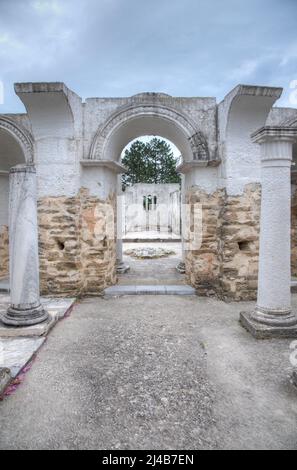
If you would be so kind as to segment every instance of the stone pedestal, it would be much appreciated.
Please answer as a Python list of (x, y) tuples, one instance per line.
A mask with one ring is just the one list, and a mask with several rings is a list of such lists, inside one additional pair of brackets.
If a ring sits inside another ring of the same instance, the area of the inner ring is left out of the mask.
[(253, 135), (253, 141), (261, 145), (262, 189), (260, 231), (260, 245), (257, 306), (254, 311), (241, 313), (241, 324), (257, 338), (286, 337), (297, 337), (297, 317), (291, 308), (291, 294), (290, 290), (291, 276), (290, 258), (291, 254), (290, 232), (291, 226), (291, 187), (290, 178), (292, 154), (292, 146), (295, 139), (295, 129), (273, 128), (268, 127), (262, 129)]
[(10, 173), (9, 240), (10, 262), (10, 280), (11, 304), (6, 313), (2, 318), (2, 322), (7, 325), (18, 326), (28, 326), (37, 324), (48, 320), (48, 314), (43, 308), (40, 302), (39, 285), (38, 231), (37, 220), (37, 201), (36, 178), (36, 169), (32, 166), (24, 166), (20, 165), (11, 169)]

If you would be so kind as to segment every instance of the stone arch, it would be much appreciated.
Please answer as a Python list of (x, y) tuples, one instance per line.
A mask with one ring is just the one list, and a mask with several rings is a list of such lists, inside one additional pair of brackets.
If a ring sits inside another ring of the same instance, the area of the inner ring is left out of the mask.
[(251, 134), (264, 125), (275, 101), (281, 96), (282, 88), (273, 88), (243, 85), (239, 85), (231, 91), (219, 105), (218, 113), (219, 129), (219, 139), (220, 157), (222, 161), (222, 176), (226, 180), (227, 190), (228, 194), (241, 194), (244, 190), (245, 185), (250, 180), (246, 176), (253, 174), (254, 181), (260, 182), (260, 148), (251, 141)]
[(89, 155), (89, 160), (119, 160), (121, 152), (125, 146), (132, 140), (143, 135), (159, 135), (170, 140), (178, 147), (182, 154), (183, 160), (189, 161), (193, 160), (208, 161), (210, 158), (207, 140), (190, 119), (182, 113), (170, 107), (158, 104), (148, 103), (143, 103), (123, 107), (111, 116), (98, 130), (93, 140)]
[(23, 152), (26, 164), (34, 164), (34, 144), (33, 139), (31, 135), (24, 127), (10, 119), (6, 117), (2, 116), (0, 119), (0, 129), (2, 129), (12, 136), (16, 140)]
[(19, 164), (33, 164), (34, 158), (34, 148), (33, 139), (28, 131), (20, 124), (5, 116), (0, 116), (0, 201), (0, 279), (4, 279), (8, 278), (9, 272), (9, 193), (9, 172), (11, 168)]

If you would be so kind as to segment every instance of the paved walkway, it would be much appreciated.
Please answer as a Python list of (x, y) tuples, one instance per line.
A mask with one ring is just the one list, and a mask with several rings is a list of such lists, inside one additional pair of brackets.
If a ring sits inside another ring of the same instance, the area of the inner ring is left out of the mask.
[[(256, 341), (238, 324), (239, 310), (250, 308), (253, 304), (227, 304), (209, 299), (193, 297), (135, 297), (115, 299), (86, 299), (76, 306), (71, 316), (59, 323), (48, 338), (21, 387), (12, 395), (0, 403), (0, 449), (192, 449), (297, 449), (297, 391), (290, 382), (291, 371), (289, 340)], [(294, 307), (297, 308), (297, 299), (294, 295)]]
[(177, 264), (181, 261), (182, 258), (181, 243), (151, 243), (123, 243), (123, 251), (135, 248), (140, 248), (149, 247), (170, 249), (176, 253), (166, 258), (143, 260), (139, 260), (124, 254), (123, 259), (130, 267), (130, 271), (127, 273), (119, 276), (118, 284), (121, 285), (173, 285), (185, 285), (185, 276), (179, 273), (176, 269)]

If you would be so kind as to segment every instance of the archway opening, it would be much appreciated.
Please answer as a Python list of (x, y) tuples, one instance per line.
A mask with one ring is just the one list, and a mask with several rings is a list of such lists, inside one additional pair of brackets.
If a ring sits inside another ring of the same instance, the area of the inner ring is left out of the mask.
[[(115, 173), (122, 171), (122, 165), (116, 166), (121, 160), (122, 153), (126, 146), (134, 140), (146, 136), (160, 136), (174, 144), (179, 150), (182, 175), (181, 194), (181, 201), (184, 202), (184, 189), (192, 180), (189, 171), (191, 162), (195, 161), (201, 166), (207, 166), (210, 156), (207, 140), (203, 134), (192, 120), (190, 114), (170, 107), (170, 97), (166, 98), (162, 95), (150, 94), (145, 93), (131, 98), (131, 103), (122, 107), (108, 118), (102, 126), (98, 129), (90, 149), (89, 160), (101, 160), (103, 165), (114, 168)], [(117, 271), (121, 274), (127, 269), (123, 262), (122, 225), (123, 227), (122, 198), (118, 198), (117, 211)], [(178, 269), (170, 270), (181, 274), (185, 272), (184, 248), (182, 254), (177, 265)], [(118, 181), (118, 194), (122, 195), (122, 182), (119, 176)], [(162, 281), (152, 278), (150, 283), (157, 284)], [(149, 192), (145, 196), (155, 196)], [(182, 242), (182, 247), (186, 246)]]
[(18, 141), (11, 133), (4, 129), (0, 128), (0, 284), (3, 287), (8, 286), (9, 268), (9, 172), (12, 167), (21, 164), (25, 164), (26, 161), (24, 153)]
[(121, 152), (121, 163), (127, 168), (127, 172), (123, 175), (119, 183), (122, 194), (122, 215), (119, 219), (121, 226), (123, 244), (122, 249), (123, 262), (130, 267), (129, 273), (120, 276), (120, 284), (132, 283), (136, 285), (177, 285), (185, 283), (184, 275), (176, 270), (182, 259), (182, 179), (176, 168), (182, 160), (181, 152), (174, 143), (161, 135), (143, 135), (129, 142)]

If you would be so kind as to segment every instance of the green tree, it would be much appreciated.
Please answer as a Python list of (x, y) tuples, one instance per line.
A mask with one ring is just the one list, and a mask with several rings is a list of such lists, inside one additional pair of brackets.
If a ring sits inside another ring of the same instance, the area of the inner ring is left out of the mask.
[(131, 146), (129, 150), (126, 150), (121, 163), (127, 168), (127, 173), (124, 174), (122, 179), (123, 189), (137, 183), (163, 184), (168, 183), (181, 183), (181, 177), (176, 171), (177, 160), (176, 159), (169, 144), (165, 141), (156, 137), (145, 143), (139, 140), (135, 141)]

